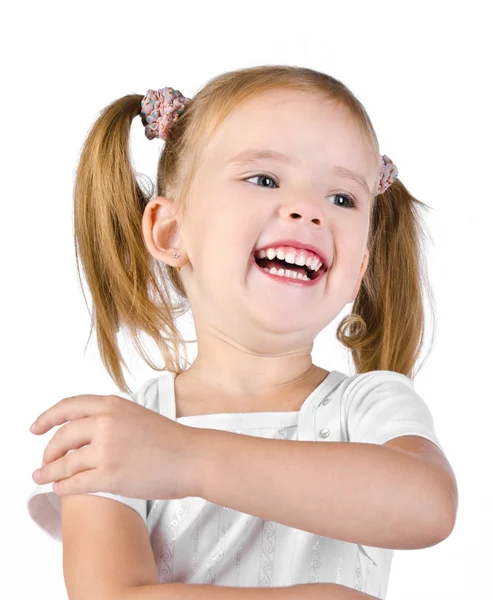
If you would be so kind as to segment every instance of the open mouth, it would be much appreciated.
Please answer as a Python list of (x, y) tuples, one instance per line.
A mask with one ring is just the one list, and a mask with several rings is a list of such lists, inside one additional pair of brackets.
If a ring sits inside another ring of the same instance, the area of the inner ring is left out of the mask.
[(310, 280), (314, 280), (324, 275), (324, 273), (328, 270), (326, 265), (324, 264), (316, 271), (305, 265), (301, 266), (296, 264), (290, 263), (276, 257), (272, 259), (266, 258), (258, 258), (253, 255), (254, 261), (262, 268), (271, 270), (274, 266), (277, 270), (281, 269), (292, 271), (296, 273), (301, 273), (307, 276)]

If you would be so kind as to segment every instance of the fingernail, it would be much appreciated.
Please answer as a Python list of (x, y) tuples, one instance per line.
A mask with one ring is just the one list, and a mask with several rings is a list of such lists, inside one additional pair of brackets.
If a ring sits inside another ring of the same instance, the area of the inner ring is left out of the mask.
[(33, 474), (33, 479), (37, 482), (39, 480), (39, 476), (41, 469), (36, 469)]
[(36, 421), (31, 425), (30, 430), (30, 431), (34, 431), (35, 430), (37, 426), (37, 422)]

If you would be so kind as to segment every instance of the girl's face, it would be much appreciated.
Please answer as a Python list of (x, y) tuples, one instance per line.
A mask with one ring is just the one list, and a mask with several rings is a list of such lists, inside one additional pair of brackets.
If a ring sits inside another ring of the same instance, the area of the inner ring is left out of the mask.
[[(376, 187), (379, 175), (378, 155), (341, 108), (308, 93), (280, 90), (260, 96), (244, 104), (228, 115), (211, 140), (191, 190), (190, 211), (180, 228), (181, 243), (189, 259), (181, 271), (193, 313), (198, 339), (206, 329), (255, 352), (274, 354), (297, 349), (312, 342), (317, 334), (340, 313), (346, 304), (354, 300), (367, 264), (367, 241), (372, 193)], [(283, 239), (297, 240), (316, 246), (326, 258), (328, 271), (311, 286), (291, 285), (268, 276), (251, 261), (252, 251)], [(286, 158), (265, 157), (241, 163), (230, 161), (245, 150), (268, 150), (283, 154)], [(349, 169), (360, 176), (363, 186), (337, 172), (337, 166)]]

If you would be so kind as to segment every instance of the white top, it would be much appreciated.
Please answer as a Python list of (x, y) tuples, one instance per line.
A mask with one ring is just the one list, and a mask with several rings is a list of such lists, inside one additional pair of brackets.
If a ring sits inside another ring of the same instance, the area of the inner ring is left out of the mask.
[[(176, 582), (237, 587), (279, 587), (318, 582), (336, 583), (385, 599), (394, 550), (371, 547), (328, 538), (242, 513), (197, 497), (169, 500), (143, 500), (99, 492), (94, 494), (128, 504), (141, 516), (147, 526), (160, 582)], [(416, 393), (411, 379), (399, 373), (383, 370), (348, 376), (334, 369), (305, 400), (300, 411), (214, 414), (176, 418), (174, 384), (175, 374), (171, 372), (148, 380), (133, 394), (115, 393), (187, 426), (223, 430), (265, 438), (330, 442), (361, 442), (382, 444), (395, 437), (406, 435), (418, 435), (432, 441), (445, 453), (437, 438), (431, 413), (423, 399)], [(61, 516), (59, 496), (51, 490), (50, 483), (36, 486), (26, 503), (30, 516), (40, 527), (58, 541), (62, 541)]]

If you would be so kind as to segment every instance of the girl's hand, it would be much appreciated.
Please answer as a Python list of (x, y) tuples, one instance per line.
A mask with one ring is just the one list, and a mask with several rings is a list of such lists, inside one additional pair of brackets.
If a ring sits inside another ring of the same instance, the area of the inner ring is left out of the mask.
[(36, 434), (43, 434), (55, 426), (71, 421), (57, 430), (44, 451), (43, 460), (46, 464), (40, 471), (39, 477), (32, 477), (39, 484), (58, 482), (52, 489), (59, 494), (77, 494), (95, 492), (102, 492), (142, 499), (179, 499), (189, 496), (199, 496), (202, 490), (201, 475), (203, 471), (198, 463), (201, 452), (197, 442), (202, 439), (200, 430), (180, 424), (134, 402), (118, 396), (80, 395), (63, 399), (40, 415), (31, 431)]

